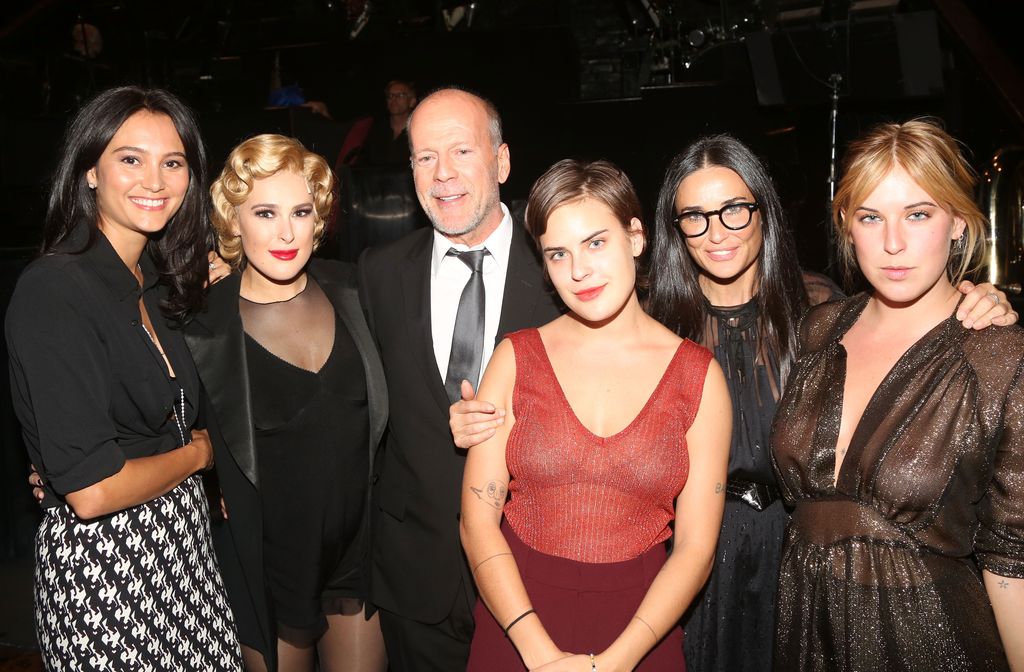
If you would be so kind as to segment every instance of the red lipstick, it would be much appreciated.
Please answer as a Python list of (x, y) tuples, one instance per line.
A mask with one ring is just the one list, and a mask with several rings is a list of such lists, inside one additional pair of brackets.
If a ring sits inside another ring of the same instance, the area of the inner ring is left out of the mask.
[(299, 249), (288, 249), (286, 250), (270, 250), (270, 254), (274, 257), (281, 260), (288, 261), (294, 259), (297, 255)]

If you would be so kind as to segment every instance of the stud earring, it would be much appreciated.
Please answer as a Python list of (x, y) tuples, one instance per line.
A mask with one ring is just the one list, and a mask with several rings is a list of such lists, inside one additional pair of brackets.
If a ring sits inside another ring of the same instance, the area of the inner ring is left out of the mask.
[(93, 190), (95, 190), (97, 186), (95, 183), (90, 183), (92, 182), (88, 183), (88, 187)]

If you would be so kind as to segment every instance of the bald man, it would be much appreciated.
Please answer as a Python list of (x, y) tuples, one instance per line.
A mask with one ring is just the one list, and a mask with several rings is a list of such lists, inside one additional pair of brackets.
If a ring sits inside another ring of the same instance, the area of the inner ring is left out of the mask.
[[(360, 289), (371, 330), (379, 347), (388, 381), (390, 416), (387, 437), (374, 466), (370, 561), (371, 601), (379, 609), (391, 670), (464, 670), (473, 631), (474, 586), (459, 542), (458, 519), (465, 452), (455, 447), (448, 425), (448, 407), (456, 397), (465, 347), (452, 352), (453, 340), (464, 343), (465, 323), (459, 313), (463, 290), (479, 291), (479, 278), (463, 252), (487, 250), (476, 254), (484, 293), (482, 345), (473, 348), (471, 371), (483, 371), (497, 342), (508, 332), (544, 324), (559, 315), (557, 304), (543, 282), (540, 262), (524, 231), (513, 222), (505, 205), (500, 202), (499, 189), (510, 173), (510, 155), (495, 108), (483, 98), (459, 89), (441, 89), (422, 99), (409, 120), (411, 161), (417, 195), (434, 228), (417, 230), (390, 244), (366, 251), (360, 261)], [(465, 376), (476, 388), (480, 373)]]

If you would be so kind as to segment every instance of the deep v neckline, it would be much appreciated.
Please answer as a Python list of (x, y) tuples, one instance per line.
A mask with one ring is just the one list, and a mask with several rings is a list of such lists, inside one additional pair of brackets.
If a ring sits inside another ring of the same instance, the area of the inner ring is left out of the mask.
[(303, 374), (307, 374), (314, 377), (320, 377), (333, 358), (338, 346), (338, 342), (339, 318), (335, 314), (335, 325), (334, 334), (331, 347), (323, 363), (315, 370), (309, 369), (287, 359), (276, 353), (262, 343), (256, 337), (243, 330), (243, 335), (263, 352), (273, 359), (292, 369)]
[(848, 479), (848, 464), (859, 464), (865, 443), (861, 436), (864, 429), (864, 420), (880, 402), (880, 391), (888, 390), (892, 379), (902, 374), (902, 365), (905, 361), (917, 355), (926, 344), (933, 342), (937, 334), (949, 328), (950, 321), (956, 321), (955, 315), (963, 296), (958, 301), (950, 315), (936, 324), (907, 348), (896, 360), (876, 386), (856, 421), (842, 462), (837, 472), (835, 467), (838, 444), (845, 402), (845, 387), (848, 368), (848, 360), (847, 351), (841, 340), (856, 323), (867, 306), (871, 295), (865, 295), (864, 301), (852, 311), (852, 315), (834, 338), (833, 343), (837, 351), (838, 358), (836, 382), (837, 388), (834, 422), (825, 425), (835, 427), (834, 434), (828, 437), (831, 459), (829, 464), (834, 475), (828, 479), (830, 492), (840, 492), (839, 485)]
[(628, 432), (647, 414), (648, 410), (659, 395), (667, 380), (672, 369), (681, 355), (685, 340), (681, 340), (654, 388), (641, 408), (631, 421), (621, 429), (607, 436), (599, 435), (586, 426), (579, 417), (566, 395), (563, 387), (555, 372), (545, 344), (538, 330), (533, 330), (534, 335), (539, 343), (543, 361), (563, 404), (577, 426), (593, 438), (603, 442), (614, 439)]

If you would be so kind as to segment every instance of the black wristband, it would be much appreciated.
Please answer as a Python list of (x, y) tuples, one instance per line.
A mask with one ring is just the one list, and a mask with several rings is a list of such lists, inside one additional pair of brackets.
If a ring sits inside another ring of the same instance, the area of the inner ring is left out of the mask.
[(535, 613), (535, 609), (531, 608), (520, 615), (514, 619), (503, 629), (505, 635), (507, 639), (509, 630), (516, 624), (524, 618), (532, 613)]

